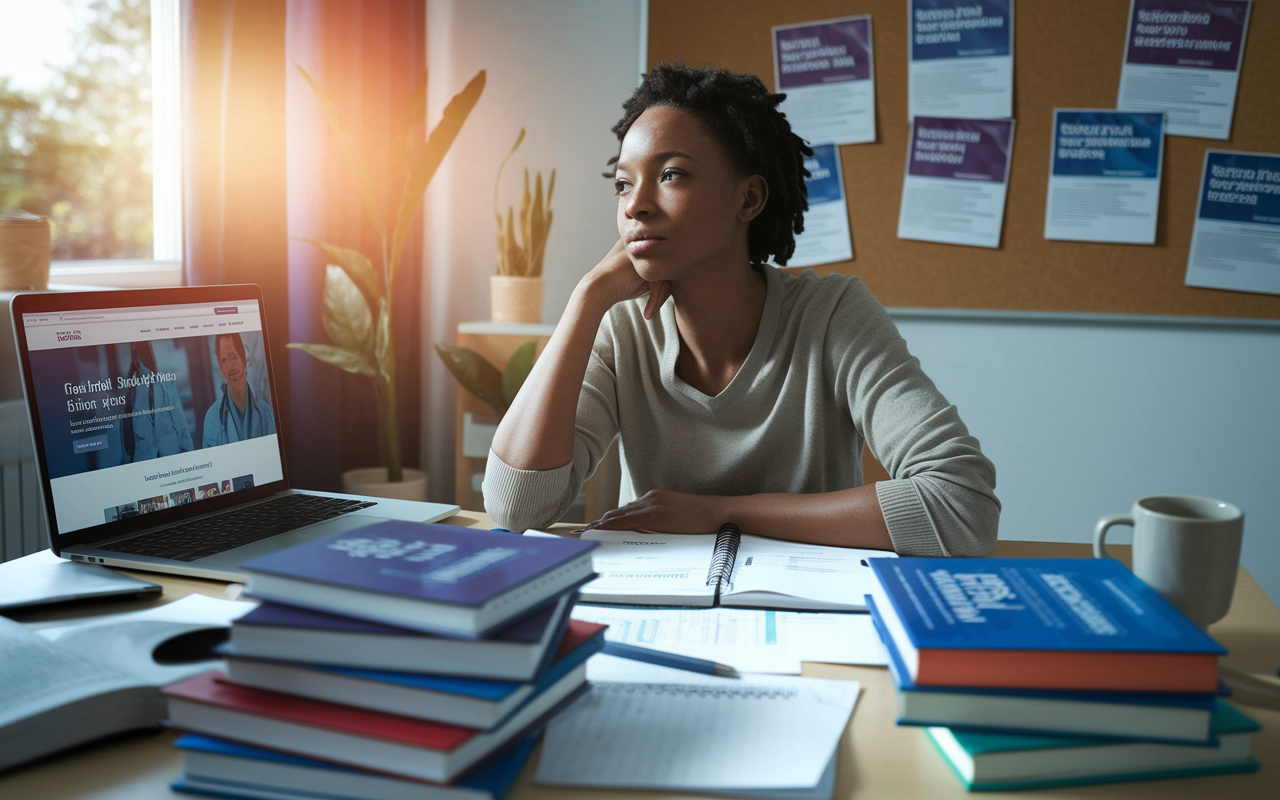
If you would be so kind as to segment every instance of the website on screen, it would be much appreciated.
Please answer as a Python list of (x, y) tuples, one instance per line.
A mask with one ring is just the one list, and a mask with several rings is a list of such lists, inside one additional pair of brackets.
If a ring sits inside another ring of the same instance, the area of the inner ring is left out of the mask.
[(221, 303), (25, 314), (23, 318), (36, 403), (59, 531), (64, 533), (239, 491), (283, 479), (259, 309), (255, 300)]

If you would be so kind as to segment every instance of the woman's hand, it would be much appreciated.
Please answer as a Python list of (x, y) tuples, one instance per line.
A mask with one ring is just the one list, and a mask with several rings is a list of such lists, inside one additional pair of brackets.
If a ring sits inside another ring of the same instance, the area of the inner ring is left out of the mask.
[(583, 280), (584, 285), (588, 285), (598, 292), (608, 305), (649, 295), (644, 312), (644, 318), (650, 321), (670, 294), (670, 281), (646, 282), (636, 271), (623, 240), (619, 239), (604, 258)]
[(721, 518), (721, 498), (663, 490), (653, 490), (633, 502), (607, 513), (600, 519), (587, 526), (583, 530), (601, 529), (612, 530), (643, 531), (659, 533), (692, 534), (716, 533), (724, 522), (729, 520)]

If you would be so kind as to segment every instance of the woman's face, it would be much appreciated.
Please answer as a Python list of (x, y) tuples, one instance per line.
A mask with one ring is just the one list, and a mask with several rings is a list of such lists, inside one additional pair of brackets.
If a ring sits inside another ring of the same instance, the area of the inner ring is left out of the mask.
[(618, 196), (617, 226), (638, 274), (647, 281), (679, 280), (707, 262), (725, 258), (747, 261), (747, 227), (764, 203), (764, 181), (758, 176), (742, 176), (717, 140), (708, 133), (699, 119), (689, 112), (663, 105), (646, 110), (632, 125), (623, 139), (616, 168), (615, 186)]

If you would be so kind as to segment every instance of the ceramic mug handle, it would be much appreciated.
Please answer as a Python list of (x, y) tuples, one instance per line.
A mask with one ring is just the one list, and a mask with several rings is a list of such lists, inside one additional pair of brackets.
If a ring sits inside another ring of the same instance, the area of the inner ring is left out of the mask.
[(1121, 515), (1110, 515), (1100, 518), (1095, 528), (1093, 540), (1094, 558), (1110, 558), (1105, 548), (1105, 540), (1108, 529), (1115, 525), (1123, 525), (1134, 526), (1134, 521), (1131, 515), (1119, 514)]

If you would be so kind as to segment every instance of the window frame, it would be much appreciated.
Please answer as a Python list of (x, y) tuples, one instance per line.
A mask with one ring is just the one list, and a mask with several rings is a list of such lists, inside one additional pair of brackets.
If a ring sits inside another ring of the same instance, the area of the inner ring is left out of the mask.
[(60, 286), (135, 288), (180, 286), (184, 283), (182, 213), (182, 97), (180, 0), (151, 0), (152, 145), (153, 185), (153, 259), (64, 260), (51, 262), (50, 283)]

